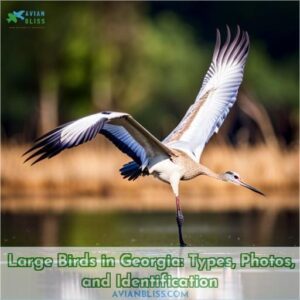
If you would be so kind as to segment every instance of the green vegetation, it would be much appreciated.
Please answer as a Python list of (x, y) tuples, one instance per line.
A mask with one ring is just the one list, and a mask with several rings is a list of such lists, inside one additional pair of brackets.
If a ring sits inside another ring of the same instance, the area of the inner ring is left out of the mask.
[[(179, 120), (195, 97), (210, 62), (213, 48), (215, 26), (212, 21), (203, 19), (201, 27), (193, 25), (200, 22), (190, 7), (210, 13), (221, 4), (195, 3), (186, 3), (186, 9), (179, 3), (162, 4), (130, 2), (41, 2), (2, 2), (2, 133), (4, 138), (15, 138), (24, 141), (29, 139), (57, 124), (93, 112), (105, 109), (127, 111), (136, 116), (143, 124), (160, 137), (164, 137)], [(285, 113), (289, 122), (282, 134), (291, 127), (297, 128), (298, 94), (298, 64), (297, 49), (291, 49), (291, 45), (281, 44), (281, 51), (270, 54), (269, 47), (280, 34), (274, 27), (273, 18), (278, 20), (282, 31), (298, 33), (293, 25), (298, 26), (297, 11), (298, 3), (289, 2), (276, 4), (272, 2), (272, 13), (265, 3), (237, 4), (233, 7), (233, 3), (222, 4), (222, 17), (219, 9), (212, 18), (220, 18), (218, 25), (223, 31), (230, 11), (232, 26), (238, 23), (244, 28), (250, 28), (251, 48), (243, 86), (247, 94), (264, 105), (276, 124), (276, 110)], [(44, 9), (46, 16), (46, 23), (42, 29), (10, 29), (6, 21), (7, 13), (21, 9)], [(267, 33), (265, 40), (260, 37), (260, 28)], [(260, 18), (262, 11), (270, 13), (269, 17)], [(257, 19), (249, 18), (258, 13)], [(210, 41), (205, 40), (208, 35), (209, 31)], [(190, 13), (190, 21), (186, 18)], [(293, 37), (298, 39), (298, 34)]]

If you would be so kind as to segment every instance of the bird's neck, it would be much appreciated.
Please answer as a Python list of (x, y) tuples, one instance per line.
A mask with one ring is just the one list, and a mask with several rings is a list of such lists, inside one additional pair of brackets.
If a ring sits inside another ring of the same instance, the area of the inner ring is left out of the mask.
[(211, 170), (207, 167), (203, 165), (200, 164), (199, 167), (199, 175), (205, 175), (215, 179), (222, 180), (223, 180), (222, 175), (223, 174), (218, 174)]

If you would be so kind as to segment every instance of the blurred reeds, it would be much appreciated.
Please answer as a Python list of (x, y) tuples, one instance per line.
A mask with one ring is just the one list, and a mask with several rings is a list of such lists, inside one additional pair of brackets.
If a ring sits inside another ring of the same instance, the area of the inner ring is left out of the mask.
[[(20, 157), (28, 146), (3, 145), (2, 150), (2, 209), (9, 209), (18, 210), (19, 206), (29, 207), (33, 206), (37, 209), (49, 209), (62, 210), (75, 208), (92, 210), (113, 207), (120, 209), (168, 209), (173, 208), (172, 194), (169, 186), (151, 177), (140, 178), (134, 182), (129, 182), (121, 177), (118, 171), (121, 166), (131, 160), (105, 141), (81, 146), (65, 152), (50, 160), (44, 161), (31, 167), (29, 163), (23, 164), (24, 157)], [(234, 148), (227, 146), (212, 145), (207, 147), (200, 162), (217, 172), (232, 170), (238, 172), (244, 181), (264, 191), (268, 197), (264, 199), (243, 188), (201, 176), (193, 180), (181, 183), (180, 192), (185, 206), (193, 210), (209, 208), (214, 210), (262, 208), (270, 206), (298, 209), (298, 182), (299, 170), (298, 149), (283, 150), (263, 146)], [(50, 197), (55, 200), (40, 201)], [(285, 198), (284, 194), (293, 195)]]

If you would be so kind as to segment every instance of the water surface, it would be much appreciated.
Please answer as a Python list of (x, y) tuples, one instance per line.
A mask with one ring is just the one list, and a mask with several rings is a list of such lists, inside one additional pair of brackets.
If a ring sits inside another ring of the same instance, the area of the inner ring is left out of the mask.
[[(109, 212), (100, 213), (39, 213), (35, 214), (7, 213), (2, 213), (2, 246), (8, 246), (177, 246), (177, 227), (175, 219), (175, 212)], [(297, 211), (284, 210), (280, 211), (262, 211), (254, 210), (247, 212), (206, 212), (184, 213), (185, 221), (183, 231), (186, 242), (192, 246), (299, 246), (299, 215)]]

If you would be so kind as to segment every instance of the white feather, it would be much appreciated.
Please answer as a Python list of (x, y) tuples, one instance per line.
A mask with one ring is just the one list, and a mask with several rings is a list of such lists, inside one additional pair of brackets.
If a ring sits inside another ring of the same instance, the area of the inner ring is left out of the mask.
[[(191, 106), (182, 120), (178, 125), (164, 141), (168, 146), (186, 152), (192, 158), (198, 162), (205, 145), (214, 133), (217, 133), (219, 129), (226, 117), (230, 109), (236, 100), (238, 89), (242, 81), (244, 67), (248, 51), (249, 41), (247, 33), (244, 33), (240, 39), (238, 30), (237, 36), (231, 44), (229, 44), (229, 37), (224, 45), (221, 50), (218, 43), (218, 35), (213, 60), (203, 81), (203, 84), (196, 98), (195, 103)], [(228, 32), (228, 38), (231, 32)]]

